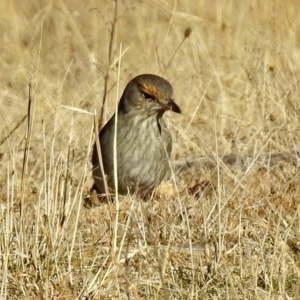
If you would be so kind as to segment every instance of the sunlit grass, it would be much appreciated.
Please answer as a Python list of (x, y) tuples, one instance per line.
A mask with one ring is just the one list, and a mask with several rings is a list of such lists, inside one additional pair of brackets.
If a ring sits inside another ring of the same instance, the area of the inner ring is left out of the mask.
[[(2, 126), (0, 132), (0, 229), (1, 299), (286, 299), (299, 298), (299, 169), (298, 165), (299, 141), (298, 135), (299, 103), (299, 19), (296, 1), (279, 2), (269, 0), (264, 2), (251, 1), (139, 2), (31, 1), (22, 3), (2, 1), (0, 5), (1, 58), (0, 117)], [(155, 73), (168, 79), (174, 85), (174, 96), (183, 111), (183, 115), (167, 114), (168, 124), (174, 140), (174, 149), (171, 163), (176, 169), (157, 190), (151, 201), (144, 202), (135, 197), (119, 197), (119, 210), (113, 202), (87, 209), (82, 203), (92, 183), (89, 157), (94, 138), (94, 119), (103, 114), (104, 123), (114, 111), (118, 83), (120, 95), (127, 82), (140, 73)], [(122, 75), (117, 82), (118, 66)], [(31, 97), (27, 90), (31, 82)]]

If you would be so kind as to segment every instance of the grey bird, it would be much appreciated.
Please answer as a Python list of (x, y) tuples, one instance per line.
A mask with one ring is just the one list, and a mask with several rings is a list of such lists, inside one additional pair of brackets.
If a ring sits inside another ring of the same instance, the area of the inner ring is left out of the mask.
[[(117, 111), (100, 131), (99, 136), (104, 171), (105, 175), (102, 174), (99, 163), (97, 148), (95, 143), (92, 156), (94, 187), (98, 193), (105, 194), (104, 175), (106, 179), (110, 192), (115, 193), (116, 189), (116, 183), (118, 186), (118, 193), (122, 195), (137, 193), (143, 197), (150, 192), (162, 182), (169, 168), (169, 164), (168, 160), (170, 156), (172, 148), (172, 138), (162, 117), (165, 112), (169, 110), (177, 113), (181, 113), (181, 108), (173, 101), (173, 89), (171, 84), (162, 77), (151, 74), (142, 74), (132, 79), (127, 85), (120, 100)], [(116, 153), (117, 175), (117, 182), (115, 182), (114, 175), (114, 143), (115, 133), (116, 131)], [(117, 118), (117, 130), (115, 131), (115, 118)]]

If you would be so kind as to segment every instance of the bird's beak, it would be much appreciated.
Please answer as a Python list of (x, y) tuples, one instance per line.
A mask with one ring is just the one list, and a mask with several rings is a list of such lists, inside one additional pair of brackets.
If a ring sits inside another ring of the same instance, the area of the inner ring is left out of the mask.
[(165, 99), (162, 101), (158, 101), (156, 102), (156, 106), (151, 109), (151, 111), (156, 111), (154, 112), (158, 113), (161, 117), (164, 113), (165, 112), (169, 110), (172, 111), (176, 113), (181, 113), (181, 109), (180, 108), (174, 101), (175, 100), (169, 99)]
[(166, 105), (168, 110), (170, 110), (177, 113), (181, 113), (181, 110), (179, 106), (171, 99), (169, 100), (168, 101)]

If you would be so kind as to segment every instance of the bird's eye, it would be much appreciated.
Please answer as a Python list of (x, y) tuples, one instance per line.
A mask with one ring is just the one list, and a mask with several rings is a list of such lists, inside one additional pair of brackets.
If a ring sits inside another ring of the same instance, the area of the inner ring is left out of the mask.
[(145, 92), (141, 92), (142, 96), (147, 100), (154, 100), (154, 97), (152, 95)]

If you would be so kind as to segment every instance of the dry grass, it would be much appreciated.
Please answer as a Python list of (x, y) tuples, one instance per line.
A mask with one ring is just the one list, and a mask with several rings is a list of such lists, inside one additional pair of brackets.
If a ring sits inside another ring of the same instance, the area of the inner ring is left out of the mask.
[[(238, 1), (161, 1), (30, 1), (0, 1), (1, 72), (0, 191), (0, 229), (1, 299), (299, 299), (300, 238), (299, 173), (297, 154), (300, 146), (298, 134), (299, 113), (300, 27), (298, 1)], [(93, 136), (94, 117), (100, 117), (104, 98), (103, 122), (113, 113), (117, 91), (117, 69), (121, 69), (120, 92), (133, 76), (147, 72), (164, 76), (173, 84), (176, 102), (181, 106), (184, 115), (169, 114), (169, 125), (174, 137), (174, 159), (186, 162), (179, 173), (174, 174), (157, 191), (153, 199), (145, 203), (135, 198), (120, 198), (118, 211), (115, 202), (87, 210), (82, 204), (82, 199), (91, 183), (89, 157)], [(241, 155), (242, 163), (230, 160), (226, 154)], [(199, 164), (198, 157), (205, 158), (209, 163)], [(28, 95), (29, 81), (32, 87), (30, 99)], [(284, 153), (269, 157), (265, 153)]]

